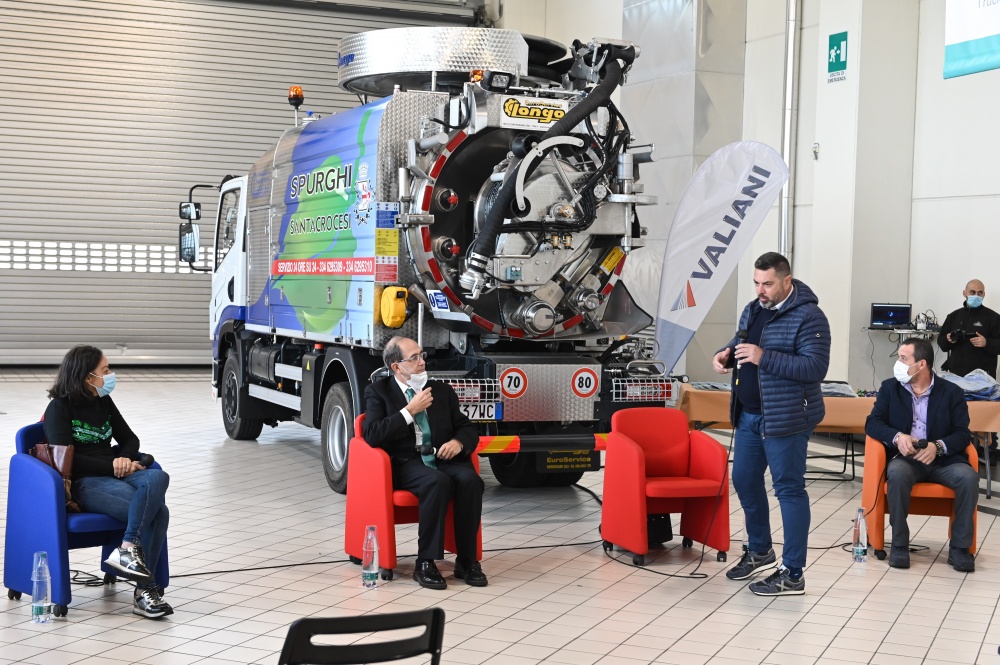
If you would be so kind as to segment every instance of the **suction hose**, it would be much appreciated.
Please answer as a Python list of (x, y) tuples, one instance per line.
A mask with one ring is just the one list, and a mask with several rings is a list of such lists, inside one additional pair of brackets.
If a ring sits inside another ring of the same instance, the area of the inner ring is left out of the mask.
[[(476, 298), (483, 281), (482, 277), (489, 259), (494, 249), (505, 218), (509, 216), (511, 204), (515, 197), (517, 177), (508, 177), (497, 196), (472, 247), (482, 248), (486, 255), (470, 249), (467, 259), (468, 268), (459, 281), (461, 286), (469, 290), (471, 300)], [(620, 85), (623, 72), (622, 65), (616, 60), (612, 60), (605, 67), (605, 74), (602, 80), (587, 97), (573, 108), (561, 119), (556, 122), (539, 140), (540, 142), (553, 137), (567, 134), (594, 111), (609, 100), (615, 89)]]

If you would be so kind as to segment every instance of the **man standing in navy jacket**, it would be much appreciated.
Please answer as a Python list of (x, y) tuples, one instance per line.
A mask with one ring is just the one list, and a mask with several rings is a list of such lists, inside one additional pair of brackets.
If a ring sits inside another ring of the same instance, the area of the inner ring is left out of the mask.
[[(935, 354), (929, 341), (910, 337), (899, 348), (893, 377), (882, 383), (872, 411), (866, 421), (865, 434), (887, 445), (890, 460), (887, 466), (888, 501), (892, 534), (889, 565), (896, 568), (909, 568), (909, 532), (907, 522), (912, 486), (918, 482), (939, 483), (955, 491), (955, 503), (948, 563), (961, 572), (974, 572), (974, 557), (969, 553), (974, 531), (974, 517), (978, 501), (979, 475), (968, 462), (966, 449), (970, 442), (968, 406), (962, 390), (956, 385), (935, 375), (932, 370)], [(916, 446), (921, 440), (925, 446)]]
[(784, 530), (782, 565), (766, 579), (748, 585), (753, 594), (768, 596), (804, 594), (804, 570), (810, 519), (809, 499), (805, 489), (806, 451), (810, 434), (826, 414), (820, 385), (828, 370), (831, 340), (829, 324), (811, 288), (792, 278), (789, 263), (783, 255), (770, 251), (755, 261), (754, 283), (758, 297), (746, 306), (740, 319), (738, 336), (714, 356), (713, 369), (724, 374), (735, 365), (731, 403), (731, 420), (735, 428), (735, 450), (732, 479), (745, 515), (748, 547), (738, 564), (726, 572), (728, 578), (741, 581), (777, 564), (772, 542), (764, 474), (769, 466), (775, 495), (779, 502)]

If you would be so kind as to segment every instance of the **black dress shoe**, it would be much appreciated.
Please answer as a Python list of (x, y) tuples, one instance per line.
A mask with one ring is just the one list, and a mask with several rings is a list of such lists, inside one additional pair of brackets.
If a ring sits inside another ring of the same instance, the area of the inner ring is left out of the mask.
[(447, 588), (447, 583), (438, 570), (434, 562), (435, 561), (425, 560), (417, 562), (413, 575), (413, 579), (422, 587), (430, 589), (442, 590)]
[(484, 587), (488, 585), (488, 581), (487, 577), (483, 572), (479, 561), (464, 562), (458, 559), (455, 566), (454, 574), (457, 579), (464, 580), (469, 586)]
[(975, 572), (975, 567), (974, 558), (967, 548), (960, 548), (952, 546), (949, 550), (948, 563), (952, 565), (955, 570), (961, 572)]
[(909, 546), (892, 546), (890, 550), (889, 559), (889, 567), (906, 569), (910, 567)]

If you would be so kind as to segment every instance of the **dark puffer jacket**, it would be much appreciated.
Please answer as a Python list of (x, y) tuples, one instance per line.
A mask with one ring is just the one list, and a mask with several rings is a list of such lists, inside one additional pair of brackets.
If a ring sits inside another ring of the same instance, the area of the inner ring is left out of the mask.
[[(825, 413), (821, 384), (829, 368), (831, 335), (828, 320), (818, 305), (818, 298), (810, 288), (800, 281), (793, 279), (794, 291), (763, 330), (760, 346), (764, 350), (759, 366), (759, 379), (765, 436), (785, 436), (814, 428), (823, 418)], [(740, 318), (739, 329), (749, 330), (751, 319), (763, 310), (757, 299), (746, 306)], [(731, 417), (733, 424), (738, 423), (740, 408), (734, 385), (731, 403)], [(729, 366), (733, 364), (735, 346), (741, 341), (734, 337), (726, 347), (730, 349)]]

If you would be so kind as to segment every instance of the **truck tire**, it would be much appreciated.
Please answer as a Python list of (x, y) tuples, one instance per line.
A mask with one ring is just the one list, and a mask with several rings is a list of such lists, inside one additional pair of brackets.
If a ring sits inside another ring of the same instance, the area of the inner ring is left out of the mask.
[(537, 452), (519, 452), (511, 454), (507, 453), (497, 454), (489, 456), (490, 467), (495, 477), (499, 483), (507, 487), (520, 488), (538, 487), (546, 484), (544, 475), (537, 470)]
[(576, 483), (583, 477), (585, 471), (570, 471), (572, 472), (552, 473), (542, 474), (545, 486), (552, 487), (567, 487)]
[(264, 423), (263, 419), (254, 419), (239, 416), (240, 374), (239, 361), (235, 353), (229, 353), (225, 364), (222, 381), (221, 407), (224, 426), (228, 436), (234, 440), (252, 440), (257, 438), (261, 433)]
[(331, 386), (324, 399), (322, 412), (321, 435), (323, 466), (327, 481), (332, 490), (340, 494), (347, 494), (347, 473), (348, 445), (353, 435), (354, 417), (353, 401), (349, 384), (345, 382), (339, 382)]

